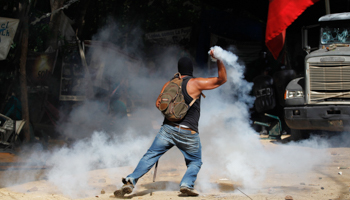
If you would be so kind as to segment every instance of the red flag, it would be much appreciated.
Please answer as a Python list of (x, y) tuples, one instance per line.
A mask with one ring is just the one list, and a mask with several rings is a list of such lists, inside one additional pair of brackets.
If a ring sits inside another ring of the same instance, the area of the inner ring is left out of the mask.
[(304, 10), (319, 0), (269, 0), (269, 6), (267, 24), (266, 28), (265, 43), (268, 48), (274, 57), (276, 59), (277, 59), (284, 45), (286, 30), (289, 25), (300, 15), (304, 12)]

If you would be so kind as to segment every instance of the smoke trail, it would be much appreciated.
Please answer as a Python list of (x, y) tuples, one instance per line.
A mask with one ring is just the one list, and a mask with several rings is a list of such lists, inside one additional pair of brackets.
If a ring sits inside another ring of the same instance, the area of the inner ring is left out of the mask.
[[(216, 46), (213, 48), (215, 57), (223, 61), (227, 69), (228, 79), (227, 83), (217, 90), (206, 91), (207, 97), (202, 103), (202, 113), (200, 123), (200, 131), (204, 152), (204, 158), (203, 170), (206, 176), (226, 177), (235, 182), (241, 184), (248, 189), (254, 189), (259, 187), (265, 179), (268, 170), (276, 170), (276, 172), (287, 172), (306, 173), (316, 165), (326, 161), (328, 159), (327, 154), (321, 152), (316, 155), (312, 149), (294, 147), (292, 142), (290, 145), (279, 145), (269, 149), (263, 146), (256, 131), (250, 126), (249, 119), (250, 114), (249, 109), (254, 103), (254, 98), (249, 95), (253, 84), (248, 82), (244, 78), (244, 67), (237, 62), (237, 56)], [(325, 153), (327, 144), (310, 140), (304, 144), (302, 143), (297, 145), (315, 148), (321, 148)], [(204, 181), (199, 183), (202, 188), (214, 187), (206, 182)], [(204, 147), (211, 147), (207, 149)]]
[(219, 59), (223, 61), (226, 67), (227, 72), (228, 80), (220, 89), (221, 93), (220, 98), (222, 99), (229, 98), (232, 102), (237, 101), (245, 103), (249, 106), (252, 106), (255, 98), (249, 95), (250, 92), (253, 85), (253, 83), (247, 82), (244, 78), (244, 70), (245, 70), (244, 66), (238, 63), (238, 57), (230, 51), (223, 50), (221, 47), (215, 46), (210, 49), (214, 49), (214, 56)]

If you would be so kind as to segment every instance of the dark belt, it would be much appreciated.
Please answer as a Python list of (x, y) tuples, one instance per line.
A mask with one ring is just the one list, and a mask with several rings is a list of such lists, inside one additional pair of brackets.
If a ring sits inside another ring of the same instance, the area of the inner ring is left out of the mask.
[(167, 124), (174, 127), (179, 128), (183, 130), (186, 130), (191, 131), (191, 134), (195, 134), (197, 132), (195, 131), (190, 128), (188, 128), (182, 127), (176, 124), (171, 122), (167, 122), (166, 124)]

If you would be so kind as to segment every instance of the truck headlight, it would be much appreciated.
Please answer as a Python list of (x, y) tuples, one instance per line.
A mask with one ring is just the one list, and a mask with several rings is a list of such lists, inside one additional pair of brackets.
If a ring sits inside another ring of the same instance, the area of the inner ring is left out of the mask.
[(285, 92), (284, 99), (299, 98), (304, 97), (304, 95), (303, 91), (290, 91), (286, 90)]

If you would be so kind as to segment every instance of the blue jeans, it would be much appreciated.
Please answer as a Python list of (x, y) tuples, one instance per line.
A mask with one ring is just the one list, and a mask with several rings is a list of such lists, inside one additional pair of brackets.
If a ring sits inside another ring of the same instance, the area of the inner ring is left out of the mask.
[(146, 153), (139, 162), (133, 173), (126, 177), (127, 182), (129, 179), (135, 186), (139, 178), (140, 178), (151, 169), (161, 156), (175, 145), (181, 151), (184, 156), (187, 168), (187, 170), (180, 183), (180, 187), (185, 186), (183, 187), (193, 188), (195, 180), (197, 179), (197, 175), (200, 169), (202, 164), (201, 155), (201, 145), (199, 135), (198, 133), (192, 134), (191, 135), (191, 131), (187, 130), (180, 129), (166, 124), (164, 124), (155, 138), (151, 146)]

